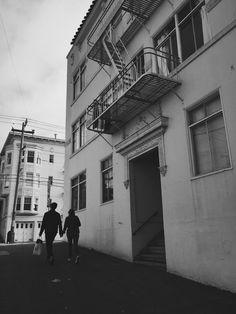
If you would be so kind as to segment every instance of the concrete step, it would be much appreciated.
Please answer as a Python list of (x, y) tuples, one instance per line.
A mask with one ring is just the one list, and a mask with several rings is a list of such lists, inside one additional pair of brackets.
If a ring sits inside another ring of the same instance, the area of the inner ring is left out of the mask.
[(165, 256), (158, 255), (154, 254), (141, 254), (138, 259), (141, 260), (149, 261), (164, 262), (166, 261)]
[(135, 260), (134, 263), (143, 265), (152, 266), (153, 266), (161, 270), (166, 271), (166, 264), (156, 262), (146, 261), (139, 260)]

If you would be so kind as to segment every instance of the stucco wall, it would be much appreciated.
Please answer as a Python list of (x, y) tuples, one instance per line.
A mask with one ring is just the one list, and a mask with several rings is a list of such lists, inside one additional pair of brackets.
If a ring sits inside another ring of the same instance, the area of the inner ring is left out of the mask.
[[(204, 282), (230, 289), (236, 291), (236, 226), (236, 214), (235, 209), (236, 197), (235, 190), (236, 184), (234, 164), (236, 159), (236, 148), (234, 136), (236, 129), (233, 120), (236, 116), (235, 99), (236, 74), (234, 69), (235, 63), (236, 35), (235, 30), (226, 35), (223, 39), (206, 51), (180, 72), (180, 77), (182, 84), (177, 91), (183, 100), (183, 104), (176, 96), (168, 96), (162, 100), (163, 114), (169, 117), (171, 122), (165, 135), (165, 142), (168, 170), (167, 174), (162, 180), (165, 233), (168, 270)], [(188, 144), (188, 131), (186, 127), (185, 111), (202, 98), (217, 89), (219, 89), (224, 115), (229, 147), (232, 161), (232, 169), (199, 177), (192, 177), (190, 166), (190, 150)]]

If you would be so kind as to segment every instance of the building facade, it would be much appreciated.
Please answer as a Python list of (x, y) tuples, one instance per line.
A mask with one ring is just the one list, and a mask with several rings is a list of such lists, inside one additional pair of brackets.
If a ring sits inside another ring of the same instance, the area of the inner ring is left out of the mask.
[[(15, 242), (26, 242), (35, 241), (38, 237), (44, 212), (48, 210), (49, 199), (58, 203), (58, 210), (62, 215), (63, 209), (64, 185), (64, 147), (65, 141), (63, 140), (32, 135), (32, 136), (24, 134), (24, 148), (21, 155), (21, 159), (19, 181), (15, 213), (15, 222), (14, 226), (15, 236)], [(21, 134), (10, 132), (1, 151), (1, 158), (0, 173), (1, 177), (0, 184), (0, 227), (1, 237), (4, 242), (7, 242), (7, 232), (11, 229), (12, 215), (14, 203), (15, 191)]]
[(65, 208), (74, 208), (82, 221), (80, 244), (129, 261), (138, 260), (152, 239), (162, 243), (162, 255), (159, 262), (170, 272), (198, 281), (236, 292), (236, 175), (234, 165), (236, 161), (235, 123), (236, 111), (235, 101), (236, 95), (236, 3), (232, 0), (155, 0), (140, 0), (93, 1), (89, 10), (72, 41), (72, 47), (68, 54), (65, 168)]

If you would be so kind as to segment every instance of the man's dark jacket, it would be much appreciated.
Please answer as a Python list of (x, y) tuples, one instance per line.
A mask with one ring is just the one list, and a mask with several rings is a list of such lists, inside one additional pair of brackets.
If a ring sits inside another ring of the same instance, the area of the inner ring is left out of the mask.
[(54, 210), (47, 211), (44, 215), (41, 228), (39, 233), (41, 236), (44, 230), (45, 232), (45, 234), (48, 235), (56, 235), (58, 231), (58, 226), (59, 228), (59, 233), (62, 234), (62, 224), (60, 214)]

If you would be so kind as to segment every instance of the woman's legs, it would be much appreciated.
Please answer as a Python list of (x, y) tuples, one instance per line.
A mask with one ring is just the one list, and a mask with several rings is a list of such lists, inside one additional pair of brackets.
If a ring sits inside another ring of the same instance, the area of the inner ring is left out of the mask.
[(73, 240), (72, 236), (68, 235), (67, 234), (68, 244), (68, 258), (70, 258), (71, 260), (72, 254), (72, 238)]
[(79, 234), (75, 234), (77, 235), (74, 235), (73, 241), (74, 247), (75, 256), (79, 256), (79, 245), (78, 247)]

